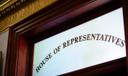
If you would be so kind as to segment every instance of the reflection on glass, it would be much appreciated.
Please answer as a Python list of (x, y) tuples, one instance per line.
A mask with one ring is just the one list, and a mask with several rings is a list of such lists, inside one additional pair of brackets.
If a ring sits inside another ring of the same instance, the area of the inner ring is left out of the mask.
[(33, 72), (33, 76), (54, 76), (66, 73), (84, 68), (107, 62), (113, 60), (124, 57), (126, 56), (125, 49), (125, 42), (123, 21), (123, 17), (122, 8), (120, 8), (111, 12), (96, 18), (92, 20), (85, 23), (79, 25), (75, 27), (46, 39), (41, 41), (37, 43), (35, 43), (34, 52), (34, 57)]

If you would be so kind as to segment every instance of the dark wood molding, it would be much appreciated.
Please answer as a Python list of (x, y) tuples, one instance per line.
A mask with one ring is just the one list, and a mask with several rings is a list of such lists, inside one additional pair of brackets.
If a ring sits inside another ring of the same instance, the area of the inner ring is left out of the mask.
[[(124, 25), (125, 33), (126, 44), (126, 48), (127, 52), (126, 50), (127, 54), (126, 52), (127, 56), (128, 56), (128, 44), (127, 46), (128, 42), (128, 0), (123, 0), (123, 9), (124, 19), (124, 23), (125, 27)], [(128, 57), (127, 58), (127, 64), (128, 62)], [(128, 74), (128, 70), (127, 71), (127, 76)], [(128, 64), (127, 67), (128, 68)]]
[[(51, 5), (46, 8), (45, 8), (20, 22), (11, 27), (10, 28), (9, 37), (9, 41), (8, 46), (6, 63), (5, 70), (5, 75), (3, 76), (32, 76), (33, 58), (34, 46), (33, 48), (34, 44), (35, 43), (41, 40), (49, 37), (56, 34), (71, 28), (77, 25), (90, 20), (104, 14), (120, 7), (123, 5), (122, 0), (81, 0), (75, 0), (77, 1), (71, 0), (60, 0)], [(121, 65), (126, 66), (124, 65), (125, 61), (124, 59), (122, 63), (121, 61)], [(113, 64), (117, 67), (120, 67), (120, 64), (119, 66), (115, 64)], [(103, 66), (101, 70), (104, 70)], [(95, 72), (97, 68), (94, 68)], [(100, 73), (100, 72), (101, 71), (97, 72)], [(127, 32), (126, 30), (125, 32)], [(127, 36), (126, 37), (128, 36), (126, 33)]]
[(11, 29), (10, 28), (9, 37), (8, 50), (10, 51), (7, 51), (6, 65), (5, 68), (5, 75), (3, 76), (32, 76), (32, 64), (29, 62), (33, 62), (33, 46), (31, 42), (22, 36), (18, 35), (18, 33), (15, 33), (17, 32)]

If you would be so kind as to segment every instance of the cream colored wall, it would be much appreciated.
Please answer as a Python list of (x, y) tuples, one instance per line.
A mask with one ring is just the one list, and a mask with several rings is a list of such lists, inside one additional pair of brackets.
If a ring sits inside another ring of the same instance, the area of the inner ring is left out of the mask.
[(8, 38), (9, 31), (5, 31), (7, 32), (2, 32), (4, 33), (0, 34), (0, 51), (2, 51), (2, 56), (3, 54), (2, 58), (3, 56), (3, 73), (4, 71), (5, 64), (6, 58), (6, 54), (7, 50)]

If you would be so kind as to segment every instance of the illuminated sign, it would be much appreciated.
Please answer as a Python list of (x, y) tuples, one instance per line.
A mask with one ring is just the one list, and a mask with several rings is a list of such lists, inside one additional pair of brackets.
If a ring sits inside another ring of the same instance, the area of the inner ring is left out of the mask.
[(88, 67), (103, 63), (120, 58), (124, 57), (126, 56), (125, 49), (125, 45), (124, 28), (123, 17), (122, 8), (120, 8), (118, 9), (113, 11), (102, 16), (96, 18), (92, 20), (85, 23), (79, 25), (75, 27), (63, 32), (46, 39), (39, 42), (34, 45), (34, 53), (33, 72), (33, 76), (54, 76), (59, 75), (77, 70)]

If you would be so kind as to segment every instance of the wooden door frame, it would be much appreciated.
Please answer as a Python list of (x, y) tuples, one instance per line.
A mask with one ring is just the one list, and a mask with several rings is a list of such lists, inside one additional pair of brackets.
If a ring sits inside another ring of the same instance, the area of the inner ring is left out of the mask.
[[(127, 0), (75, 0), (77, 1), (71, 0), (66, 0), (68, 1), (62, 0), (58, 0), (58, 1), (51, 5), (46, 8), (45, 8), (29, 17), (11, 27), (10, 28), (9, 33), (9, 37), (7, 53), (6, 61), (5, 70), (4, 76), (32, 76), (33, 58), (34, 52), (33, 47), (34, 49), (34, 43), (51, 36), (56, 34), (73, 27), (76, 26), (81, 23), (84, 22), (88, 21), (94, 18), (111, 11), (121, 6), (123, 7), (124, 11), (125, 32), (126, 40), (126, 49), (128, 49), (128, 45), (127, 47), (128, 41), (128, 25), (128, 9), (126, 9), (128, 4)], [(99, 68), (94, 68), (93, 71), (94, 71)], [(100, 71), (97, 71), (95, 75), (98, 73), (100, 73)], [(124, 65), (125, 64), (124, 62), (120, 65)], [(79, 75), (82, 71), (79, 73), (80, 72), (76, 73)], [(102, 67), (102, 70), (106, 69)], [(89, 70), (90, 72), (93, 70)], [(128, 62), (128, 57), (127, 60)]]

